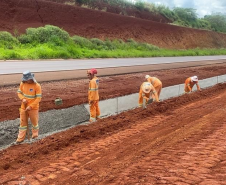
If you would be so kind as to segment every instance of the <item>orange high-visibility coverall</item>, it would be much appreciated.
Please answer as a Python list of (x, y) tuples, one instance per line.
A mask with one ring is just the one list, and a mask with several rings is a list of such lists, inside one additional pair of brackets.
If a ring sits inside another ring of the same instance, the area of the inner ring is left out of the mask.
[(138, 103), (139, 107), (142, 107), (143, 103), (143, 98), (145, 98), (146, 104), (147, 104), (149, 97), (150, 99), (150, 94), (154, 94), (153, 95), (158, 103), (158, 101), (159, 101), (157, 93), (153, 85), (151, 85), (151, 89), (150, 93), (144, 93), (142, 89), (142, 87), (145, 82), (144, 81), (140, 87), (139, 96), (139, 105)]
[[(17, 140), (17, 142), (21, 142), (25, 139), (28, 125), (28, 119), (29, 117), (32, 123), (32, 138), (38, 137), (39, 126), (38, 123), (39, 115), (38, 117), (39, 107), (39, 102), (41, 101), (42, 93), (41, 87), (40, 84), (36, 83), (34, 83), (30, 84), (21, 82), (20, 86), (17, 92), (18, 93), (18, 97), (22, 100), (25, 99), (27, 100), (27, 104), (22, 103), (21, 105), (20, 112), (20, 123), (19, 132)], [(31, 108), (31, 110), (29, 111), (25, 111), (26, 107), (27, 107), (30, 106)]]
[[(159, 99), (162, 88), (162, 83), (158, 78), (154, 77), (150, 77), (146, 80), (149, 82), (153, 85), (157, 93), (158, 97), (158, 99)], [(154, 96), (152, 94), (152, 96), (154, 100)]]
[(185, 84), (185, 85), (184, 89), (185, 93), (191, 92), (194, 85), (196, 84), (198, 90), (200, 90), (200, 86), (199, 86), (198, 82), (193, 82), (191, 81), (191, 77), (190, 77), (186, 79)]
[(89, 85), (88, 98), (90, 106), (90, 122), (96, 121), (97, 118), (98, 120), (100, 116), (99, 99), (99, 94), (98, 90), (99, 86), (99, 79), (95, 76), (91, 81), (90, 79)]

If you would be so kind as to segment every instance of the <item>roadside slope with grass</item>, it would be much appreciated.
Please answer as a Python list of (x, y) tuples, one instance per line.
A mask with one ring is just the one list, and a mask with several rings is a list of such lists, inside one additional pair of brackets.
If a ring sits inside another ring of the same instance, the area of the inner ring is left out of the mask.
[(216, 55), (226, 55), (226, 49), (200, 49), (180, 50), (160, 49), (159, 47), (146, 43), (135, 42), (132, 38), (125, 41), (118, 39), (111, 40), (107, 39), (103, 41), (97, 38), (93, 38), (89, 39), (76, 35), (71, 37), (67, 32), (55, 26), (47, 25), (45, 27), (33, 28), (28, 28), (25, 34), (18, 35), (17, 37), (12, 36), (9, 32), (0, 32), (0, 60), (17, 59), (43, 59), (62, 58), (66, 59), (73, 58), (114, 58), (133, 57), (137, 57), (180, 56), (193, 56)]
[(68, 32), (71, 36), (78, 35), (87, 38), (97, 38), (103, 41), (107, 39), (111, 40), (118, 39), (125, 41), (132, 39), (137, 42), (148, 43), (162, 48), (175, 49), (212, 48), (226, 48), (226, 34), (213, 32), (213, 31), (200, 30), (165, 24), (137, 18), (114, 14), (106, 12), (62, 4), (40, 0), (11, 0), (9, 1), (0, 1), (0, 31), (7, 31), (16, 36), (25, 33), (27, 28), (35, 28), (47, 25), (53, 25), (63, 29)]

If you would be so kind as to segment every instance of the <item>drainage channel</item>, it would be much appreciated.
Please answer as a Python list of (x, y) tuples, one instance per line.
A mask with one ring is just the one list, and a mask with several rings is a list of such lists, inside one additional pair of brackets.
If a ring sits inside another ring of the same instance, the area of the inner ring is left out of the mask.
[[(88, 124), (89, 116), (89, 104), (84, 104), (82, 105), (77, 105), (66, 109), (56, 110), (52, 110), (44, 112), (40, 112), (39, 116), (40, 118), (39, 124), (40, 128), (40, 132), (39, 139), (46, 137), (55, 133), (63, 131), (82, 124)], [(117, 114), (121, 112), (126, 111), (137, 108), (138, 104), (138, 99), (139, 93), (129, 95), (101, 101), (99, 103), (100, 108), (102, 117), (106, 117), (108, 116)], [(15, 141), (17, 137), (19, 124), (20, 122), (19, 118), (17, 119), (0, 122), (0, 150), (8, 147), (12, 145)], [(160, 96), (160, 100), (163, 100), (182, 95), (184, 92), (184, 84), (175, 85), (163, 88)], [(199, 80), (199, 84), (202, 89), (206, 88), (211, 87), (219, 83), (226, 83), (226, 75), (216, 76), (217, 77), (208, 78), (203, 80)], [(29, 143), (26, 139), (25, 143)]]

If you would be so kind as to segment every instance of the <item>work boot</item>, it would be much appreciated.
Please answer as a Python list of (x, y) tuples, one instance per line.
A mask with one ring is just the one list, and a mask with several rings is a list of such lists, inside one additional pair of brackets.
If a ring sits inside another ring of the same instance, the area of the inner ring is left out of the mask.
[(91, 120), (90, 118), (89, 122), (92, 123), (96, 122), (96, 120)]
[(96, 121), (96, 118), (90, 117), (89, 123), (90, 122), (91, 123)]
[(32, 129), (32, 139), (34, 139), (38, 137), (38, 134), (39, 130), (37, 129)]
[(32, 139), (34, 139), (38, 137), (37, 135), (32, 135)]
[(26, 134), (26, 130), (19, 130), (19, 132), (16, 142), (17, 144), (21, 143), (25, 140)]
[(16, 144), (19, 144), (23, 142), (25, 140), (19, 139), (17, 139), (16, 142)]

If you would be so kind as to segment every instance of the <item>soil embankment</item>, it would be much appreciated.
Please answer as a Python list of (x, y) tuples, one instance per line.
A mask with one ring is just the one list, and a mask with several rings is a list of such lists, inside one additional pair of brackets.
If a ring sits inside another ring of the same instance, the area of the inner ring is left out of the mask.
[(51, 184), (122, 184), (212, 184), (223, 184), (226, 180), (225, 166), (226, 158), (225, 138), (226, 120), (225, 114), (226, 106), (226, 84), (220, 84), (212, 88), (195, 93), (184, 95), (180, 97), (167, 100), (163, 102), (151, 104), (148, 108), (144, 110), (140, 108), (114, 116), (100, 120), (95, 123), (88, 126), (79, 126), (64, 132), (59, 133), (41, 140), (31, 145), (27, 144), (10, 147), (6, 150), (0, 152), (0, 184), (34, 184), (38, 185)]
[(57, 3), (39, 0), (4, 0), (0, 2), (0, 31), (8, 31), (12, 33), (24, 33), (27, 28), (32, 27), (40, 27), (49, 24), (57, 26), (64, 29), (72, 35), (78, 35), (90, 38), (109, 39), (121, 39), (126, 40), (131, 38), (137, 41), (145, 42), (164, 48), (179, 49), (198, 48), (222, 48), (226, 47), (226, 34), (218, 33), (210, 31), (193, 29), (166, 24), (130, 17), (94, 10)]
[[(220, 75), (224, 75), (226, 70), (226, 64), (224, 63), (222, 64), (217, 64), (197, 67), (183, 68), (167, 70), (144, 72), (114, 76), (110, 76), (100, 77), (100, 99), (102, 100), (134, 93), (138, 93), (140, 86), (145, 79), (144, 78), (146, 74), (158, 77), (163, 83), (163, 87), (184, 83), (184, 82), (187, 77), (197, 75), (201, 79)], [(77, 79), (73, 80), (67, 80), (51, 82), (41, 82), (43, 92), (43, 96), (42, 101), (40, 104), (40, 111), (42, 112), (53, 109), (59, 109), (66, 108), (85, 103), (87, 103), (87, 89), (89, 81), (88, 79), (82, 79), (78, 80)], [(18, 109), (20, 106), (20, 101), (16, 94), (19, 84), (15, 86), (0, 87), (0, 95), (1, 99), (0, 110), (0, 121), (7, 120), (15, 119), (19, 117)], [(63, 99), (63, 105), (57, 107), (54, 103), (55, 98), (60, 97)], [(49, 75), (47, 73), (45, 76)]]

